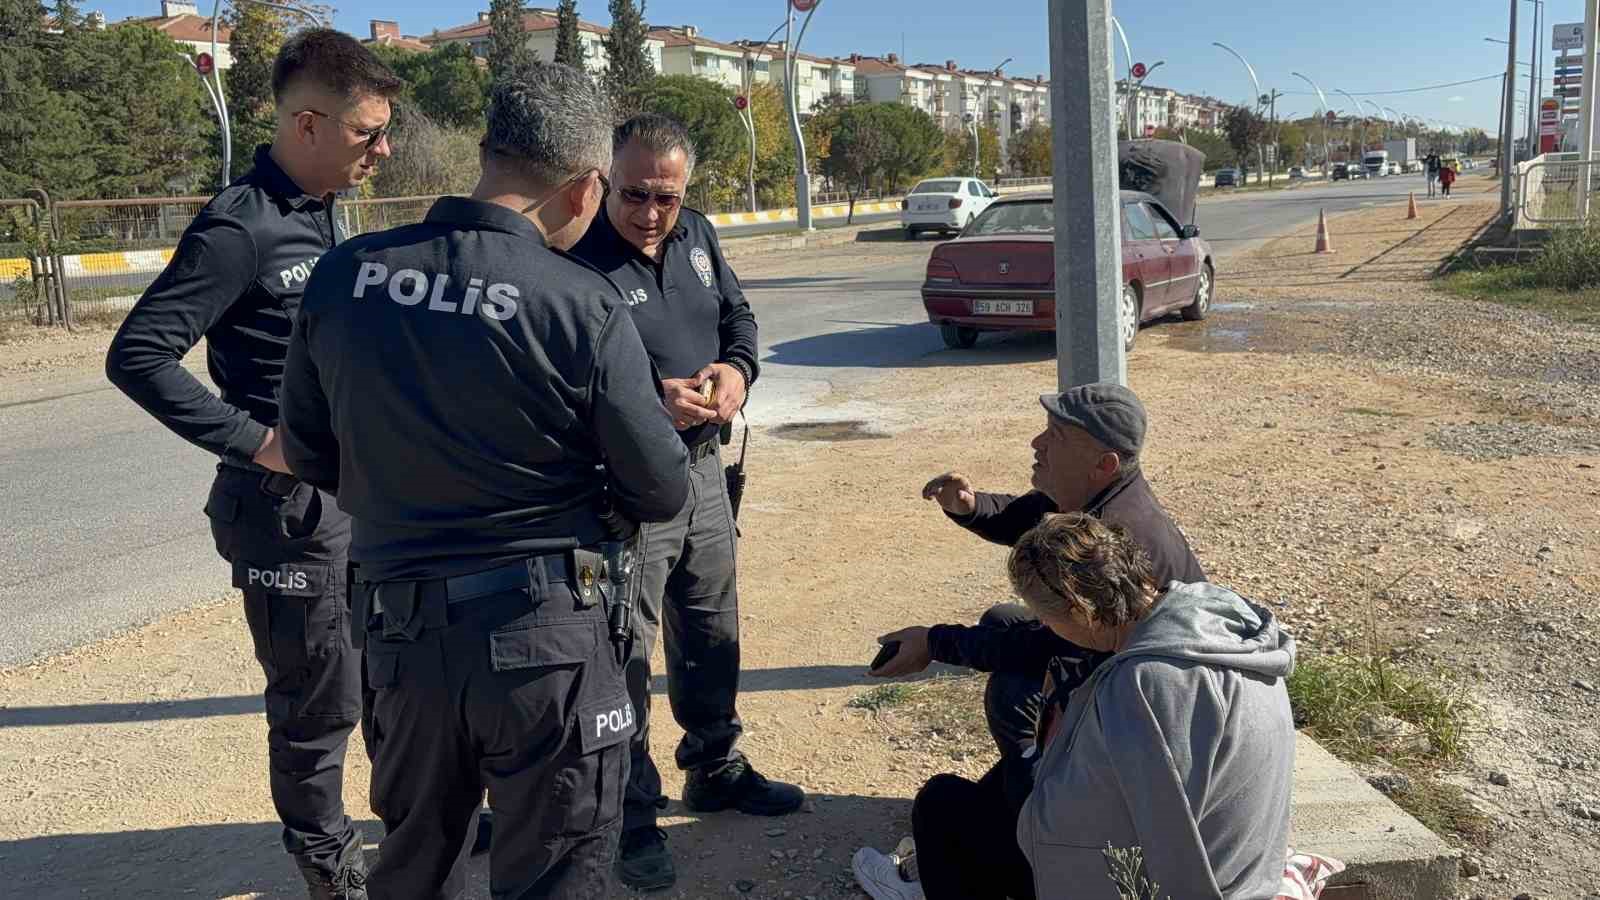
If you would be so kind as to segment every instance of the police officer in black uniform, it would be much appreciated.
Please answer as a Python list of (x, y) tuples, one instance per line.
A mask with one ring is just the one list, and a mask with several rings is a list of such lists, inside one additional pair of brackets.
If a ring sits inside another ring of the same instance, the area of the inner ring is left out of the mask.
[(353, 518), (354, 599), (364, 632), (377, 747), (372, 782), (372, 805), (388, 829), (370, 883), (378, 897), (451, 897), (464, 887), (463, 845), (485, 788), (495, 821), (490, 857), (492, 893), (508, 898), (605, 896), (611, 877), (635, 718), (621, 670), (629, 649), (628, 544), (638, 522), (669, 520), (683, 505), (689, 489), (687, 453), (664, 408), (655, 374), (617, 285), (562, 252), (581, 236), (601, 206), (611, 157), (609, 104), (589, 77), (567, 66), (540, 64), (494, 86), (481, 151), (482, 177), (470, 198), (441, 198), (418, 225), (355, 238), (323, 257), (310, 281), (289, 351), (282, 401), (286, 460), (297, 476), (337, 494)]
[[(258, 661), (265, 672), (271, 794), (283, 828), (283, 845), (295, 858), (314, 898), (365, 898), (361, 837), (345, 813), (341, 799), (345, 745), (361, 710), (360, 657), (351, 645), (347, 623), (346, 561), (351, 523), (331, 496), (289, 475), (283, 459), (277, 394), (294, 315), (313, 265), (340, 240), (332, 195), (360, 183), (388, 152), (389, 105), (402, 83), (353, 38), (334, 30), (310, 30), (289, 39), (276, 59), (272, 78), (278, 125), (272, 145), (257, 148), (254, 167), (208, 203), (182, 237), (171, 262), (136, 304), (110, 345), (105, 372), (115, 385), (175, 433), (222, 458), (206, 507), (219, 554), (233, 565), (233, 584), (241, 590)], [(180, 362), (202, 335), (206, 338), (209, 371), (222, 396), (213, 395)]]
[(618, 869), (622, 882), (643, 891), (669, 887), (676, 871), (655, 817), (664, 804), (659, 773), (648, 751), (650, 660), (655, 638), (664, 616), (669, 699), (674, 716), (686, 732), (675, 753), (679, 768), (687, 771), (684, 804), (698, 812), (732, 809), (758, 815), (783, 815), (800, 808), (805, 794), (796, 786), (771, 781), (758, 774), (735, 745), (743, 730), (735, 707), (740, 667), (734, 524), (718, 447), (718, 430), (738, 413), (758, 373), (755, 320), (735, 275), (723, 259), (713, 227), (701, 213), (681, 207), (695, 159), (694, 144), (681, 124), (660, 115), (642, 115), (625, 122), (615, 132), (612, 195), (574, 252), (620, 285), (645, 345), (660, 372), (667, 407), (692, 462), (690, 500), (671, 522), (646, 525), (642, 537), (640, 636), (626, 674), (640, 728), (632, 746), (632, 765)]

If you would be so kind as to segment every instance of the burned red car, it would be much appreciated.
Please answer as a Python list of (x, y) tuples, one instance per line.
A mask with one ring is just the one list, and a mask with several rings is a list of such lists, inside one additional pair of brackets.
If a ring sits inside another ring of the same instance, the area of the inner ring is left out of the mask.
[[(1054, 263), (1054, 210), (1051, 194), (1018, 194), (997, 200), (955, 239), (932, 250), (921, 292), (929, 320), (940, 327), (944, 342), (951, 348), (973, 347), (981, 331), (1055, 330)], [(1185, 217), (1175, 216), (1156, 194), (1137, 190), (1121, 190), (1122, 248), (1121, 325), (1125, 347), (1132, 348), (1141, 324), (1177, 312), (1190, 321), (1205, 318), (1213, 298), (1215, 265), (1212, 251), (1194, 224), (1193, 184), (1183, 185), (1187, 171), (1167, 178), (1175, 183), (1161, 186), (1160, 179), (1142, 179), (1187, 207)], [(1142, 180), (1129, 174), (1128, 148), (1124, 147), (1123, 184)]]

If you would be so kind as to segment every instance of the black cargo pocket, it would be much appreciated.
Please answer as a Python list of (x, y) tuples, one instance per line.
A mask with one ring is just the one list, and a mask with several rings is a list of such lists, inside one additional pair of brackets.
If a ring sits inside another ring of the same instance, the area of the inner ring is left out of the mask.
[(628, 740), (636, 732), (633, 705), (623, 689), (610, 698), (579, 707), (576, 720), (581, 754), (574, 759), (557, 783), (557, 807), (567, 809), (563, 836), (570, 837), (589, 835), (608, 827), (621, 818), (626, 780), (624, 776), (629, 752)]
[(311, 485), (304, 482), (297, 482), (295, 487), (287, 495), (280, 497), (264, 490), (274, 500), (279, 531), (283, 537), (293, 540), (300, 540), (311, 536), (315, 533), (323, 518), (323, 494)]
[(233, 558), (234, 530), (233, 523), (237, 520), (240, 510), (240, 502), (238, 498), (225, 490), (218, 484), (214, 483), (211, 489), (204, 507), (204, 512), (210, 521), (215, 545), (219, 555), (225, 560), (231, 562)]
[(489, 637), (491, 667), (496, 673), (538, 667), (563, 666), (580, 666), (592, 660), (598, 638), (598, 620), (593, 617), (566, 621), (530, 624), (522, 623), (492, 632)]
[(255, 642), (257, 657), (266, 671), (271, 689), (272, 682), (302, 674), (312, 659), (322, 659), (342, 648), (343, 600), (338, 594), (343, 582), (333, 578), (330, 565), (323, 563), (290, 563), (271, 566), (239, 561), (233, 565), (233, 584), (244, 592), (246, 616)]
[(399, 682), (400, 664), (400, 653), (373, 652), (370, 648), (365, 655), (365, 661), (368, 685), (373, 691), (382, 691), (394, 686)]

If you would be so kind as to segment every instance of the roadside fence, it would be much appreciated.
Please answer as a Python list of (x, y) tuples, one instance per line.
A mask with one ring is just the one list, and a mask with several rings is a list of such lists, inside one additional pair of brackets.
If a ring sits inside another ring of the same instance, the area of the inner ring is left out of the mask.
[(30, 199), (0, 199), (0, 328), (12, 324), (43, 325), (63, 324), (60, 300), (53, 290), (52, 260), (47, 251), (47, 222), (37, 201)]
[(1546, 154), (1516, 165), (1515, 172), (1516, 191), (1514, 229), (1519, 230), (1538, 230), (1565, 225), (1581, 224), (1584, 220), (1583, 193), (1588, 192), (1588, 204), (1591, 208), (1600, 202), (1595, 192), (1600, 186), (1600, 175), (1595, 168), (1600, 160), (1582, 160), (1578, 154)]

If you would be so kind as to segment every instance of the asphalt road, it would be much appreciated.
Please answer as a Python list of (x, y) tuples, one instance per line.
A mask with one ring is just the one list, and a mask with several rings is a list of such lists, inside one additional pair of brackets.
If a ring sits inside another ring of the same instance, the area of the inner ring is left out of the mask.
[[(164, 430), (113, 389), (97, 372), (63, 376), (58, 382), (24, 393), (0, 387), (0, 506), (6, 518), (0, 568), (0, 667), (24, 663), (231, 592), (226, 570), (215, 554), (202, 508), (215, 461)], [(764, 278), (749, 264), (745, 287), (760, 321), (764, 375), (750, 407), (751, 419), (765, 425), (856, 418), (890, 430), (906, 423), (884, 421), (880, 410), (848, 402), (817, 411), (820, 397), (851, 396), (850, 388), (900, 367), (931, 365), (974, 366), (1051, 355), (1051, 343), (1037, 336), (987, 337), (972, 351), (947, 351), (923, 316), (917, 291), (923, 271), (920, 256), (898, 265), (832, 264), (824, 251), (816, 272), (801, 277)], [(1398, 199), (1421, 187), (1420, 175), (1203, 200), (1197, 222), (1224, 264), (1228, 256), (1315, 219), (1319, 207), (1331, 213)]]

